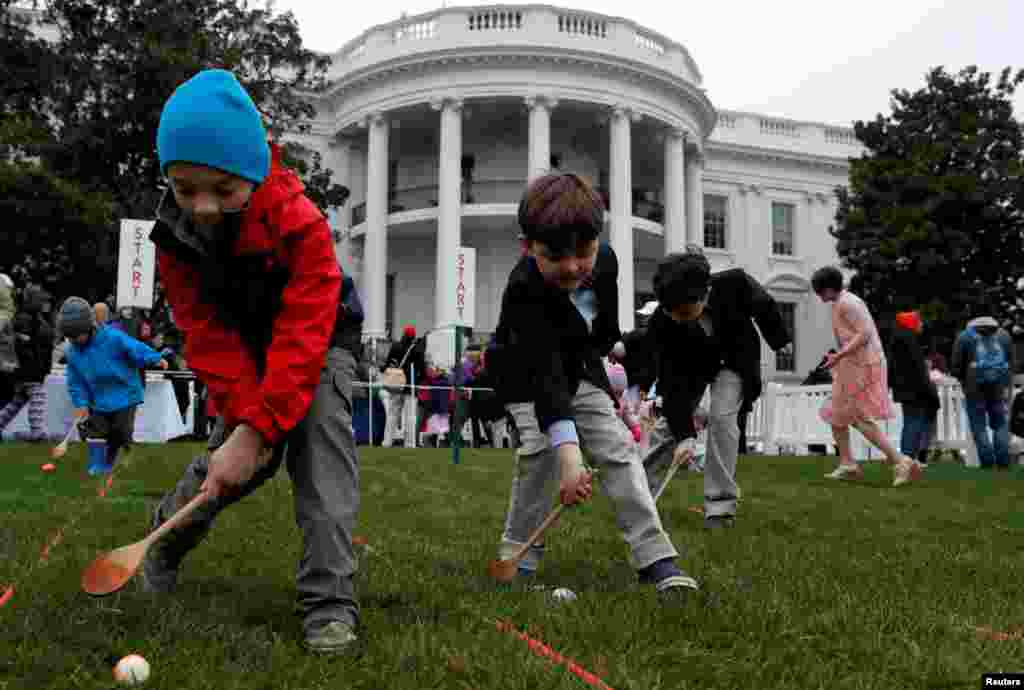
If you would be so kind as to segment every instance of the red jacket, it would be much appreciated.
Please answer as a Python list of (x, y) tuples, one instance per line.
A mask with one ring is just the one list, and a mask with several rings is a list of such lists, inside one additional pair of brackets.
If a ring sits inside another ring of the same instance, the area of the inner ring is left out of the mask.
[(210, 403), (229, 426), (245, 422), (261, 433), (268, 444), (275, 444), (305, 417), (318, 384), (335, 323), (342, 277), (325, 217), (304, 194), (304, 187), (296, 175), (281, 164), (279, 147), (272, 145), (272, 163), (269, 176), (254, 192), (242, 218), (241, 229), (230, 256), (242, 259), (248, 254), (265, 254), (267, 272), (284, 268), (288, 276), (274, 323), (263, 376), (250, 348), (245, 347), (240, 331), (229, 327), (217, 318), (215, 307), (201, 300), (199, 267), (185, 259), (182, 253), (168, 251), (157, 243), (158, 266), (175, 322), (185, 337), (185, 355), (190, 367), (208, 387)]

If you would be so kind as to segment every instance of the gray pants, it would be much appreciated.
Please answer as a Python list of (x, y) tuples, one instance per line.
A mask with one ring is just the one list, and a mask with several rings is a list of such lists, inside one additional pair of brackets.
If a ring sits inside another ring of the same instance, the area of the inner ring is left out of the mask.
[[(743, 387), (741, 378), (734, 371), (722, 369), (711, 384), (706, 455), (704, 474), (704, 517), (725, 516), (735, 516), (737, 507), (737, 488), (735, 477), (740, 433), (738, 422), (739, 411), (743, 400)], [(671, 432), (665, 419), (660, 417), (652, 434), (648, 452), (643, 461), (652, 494), (657, 492), (663, 473), (671, 462), (674, 449), (678, 441)]]
[[(630, 561), (639, 569), (662, 559), (675, 558), (678, 554), (665, 531), (648, 487), (635, 442), (626, 427), (616, 415), (613, 402), (607, 393), (583, 380), (573, 401), (573, 411), (582, 449), (600, 471), (602, 488), (612, 501), (619, 528), (631, 551)], [(499, 558), (508, 559), (524, 544), (554, 506), (560, 477), (556, 458), (547, 436), (540, 431), (533, 403), (517, 403), (506, 406), (514, 418), (520, 437), (506, 522), (499, 550)], [(523, 559), (521, 566), (534, 571), (539, 564), (541, 550), (533, 549)]]
[[(359, 610), (352, 579), (357, 569), (357, 559), (353, 549), (352, 534), (359, 505), (359, 483), (358, 460), (352, 425), (351, 389), (356, 367), (355, 359), (346, 349), (331, 348), (308, 414), (273, 451), (272, 459), (234, 494), (204, 504), (183, 527), (173, 532), (173, 548), (182, 557), (205, 537), (220, 511), (248, 495), (275, 475), (284, 459), (293, 484), (296, 522), (303, 535), (304, 550), (297, 569), (297, 604), (307, 627), (328, 620), (341, 620), (358, 626)], [(194, 459), (173, 491), (165, 496), (157, 507), (154, 522), (160, 524), (196, 494), (207, 475), (210, 453), (204, 453)], [(223, 419), (219, 419), (208, 444), (211, 451), (219, 447), (227, 438)]]
[(404, 447), (413, 449), (417, 445), (416, 398), (407, 391), (400, 393), (392, 393), (383, 389), (380, 394), (386, 412), (384, 437), (382, 447), (392, 447), (397, 429), (401, 428), (403, 433)]

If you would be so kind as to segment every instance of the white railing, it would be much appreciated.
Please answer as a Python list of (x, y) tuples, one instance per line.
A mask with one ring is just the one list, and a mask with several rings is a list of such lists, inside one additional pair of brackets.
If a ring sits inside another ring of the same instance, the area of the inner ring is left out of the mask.
[(826, 127), (824, 131), (824, 135), (826, 142), (846, 145), (851, 146), (859, 146), (860, 143), (853, 131), (835, 128)]
[(664, 44), (656, 39), (644, 33), (638, 31), (633, 34), (637, 45), (645, 49), (660, 55), (664, 55), (666, 51), (666, 48)]
[(523, 29), (523, 12), (519, 10), (488, 9), (486, 10), (470, 12), (468, 16), (468, 30), (473, 31), (510, 31)]
[(407, 23), (396, 28), (394, 32), (394, 39), (396, 43), (405, 40), (420, 40), (433, 38), (436, 34), (437, 30), (437, 22), (434, 20), (426, 20)]
[(559, 13), (557, 20), (558, 29), (560, 33), (606, 39), (608, 32), (608, 21), (583, 14), (571, 13)]
[[(834, 446), (831, 427), (820, 418), (819, 411), (831, 394), (831, 385), (811, 386), (784, 386), (777, 384), (767, 384), (764, 396), (758, 402), (763, 408), (762, 418), (764, 425), (758, 432), (757, 440), (762, 443), (766, 452), (789, 452), (797, 454), (807, 454), (809, 445)], [(964, 454), (968, 465), (976, 466), (978, 462), (974, 440), (969, 426), (962, 389), (958, 383), (938, 385), (940, 403), (933, 447), (957, 450)], [(879, 426), (889, 439), (898, 447), (902, 426), (902, 405), (892, 402), (896, 414), (893, 419), (880, 421)], [(879, 451), (872, 446), (856, 431), (851, 431), (851, 452), (856, 459), (871, 459), (880, 457)], [(748, 437), (753, 438), (754, 434), (748, 430)]]
[(581, 42), (587, 44), (586, 49), (625, 59), (647, 62), (695, 84), (701, 81), (699, 69), (684, 46), (663, 35), (655, 28), (647, 28), (629, 20), (586, 11), (539, 5), (506, 5), (496, 6), (446, 7), (371, 27), (339, 49), (333, 56), (329, 76), (332, 81), (344, 80), (347, 74), (365, 67), (398, 58), (407, 59), (421, 52), (473, 49), (483, 47), (520, 47), (525, 51), (547, 48), (581, 49)]
[(796, 124), (784, 121), (765, 118), (760, 118), (760, 129), (763, 134), (778, 136), (785, 136), (795, 138), (799, 138), (799, 130)]

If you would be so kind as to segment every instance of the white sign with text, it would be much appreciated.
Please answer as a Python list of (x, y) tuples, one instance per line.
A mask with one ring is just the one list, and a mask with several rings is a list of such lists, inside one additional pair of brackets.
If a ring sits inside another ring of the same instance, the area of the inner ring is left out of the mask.
[(118, 265), (118, 275), (116, 299), (118, 308), (129, 306), (146, 309), (153, 308), (155, 280), (155, 246), (148, 237), (156, 221), (122, 219), (121, 226)]

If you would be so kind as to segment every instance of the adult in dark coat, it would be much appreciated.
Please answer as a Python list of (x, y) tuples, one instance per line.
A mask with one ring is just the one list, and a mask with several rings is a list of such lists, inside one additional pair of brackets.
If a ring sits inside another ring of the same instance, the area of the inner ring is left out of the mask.
[(46, 440), (45, 416), (46, 406), (46, 395), (44, 382), (52, 367), (52, 352), (56, 333), (51, 325), (52, 295), (40, 287), (31, 286), (26, 289), (22, 303), (13, 320), (13, 329), (15, 336), (15, 349), (19, 365), (10, 375), (14, 390), (12, 399), (0, 410), (0, 433), (14, 419), (25, 405), (29, 406), (30, 434), (23, 440), (36, 441)]

